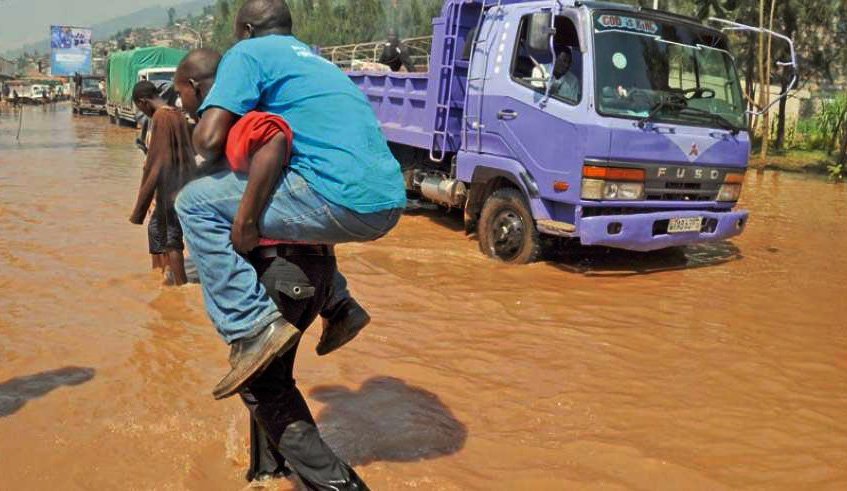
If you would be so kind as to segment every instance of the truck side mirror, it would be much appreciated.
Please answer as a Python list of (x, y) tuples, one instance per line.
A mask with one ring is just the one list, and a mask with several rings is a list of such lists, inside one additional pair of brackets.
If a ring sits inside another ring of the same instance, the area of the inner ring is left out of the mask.
[(553, 33), (552, 26), (552, 12), (538, 12), (531, 15), (527, 33), (527, 44), (530, 50), (538, 52), (550, 50), (550, 37)]

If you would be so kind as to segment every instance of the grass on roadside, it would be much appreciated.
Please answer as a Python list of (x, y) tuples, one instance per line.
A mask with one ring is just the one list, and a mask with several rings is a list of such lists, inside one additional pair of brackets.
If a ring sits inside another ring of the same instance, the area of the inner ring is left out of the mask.
[(763, 160), (756, 152), (751, 156), (750, 163), (750, 167), (756, 169), (778, 170), (790, 172), (795, 172), (821, 174), (825, 175), (829, 174), (828, 166), (834, 162), (834, 156), (829, 156), (823, 151), (791, 150), (778, 153), (776, 151)]

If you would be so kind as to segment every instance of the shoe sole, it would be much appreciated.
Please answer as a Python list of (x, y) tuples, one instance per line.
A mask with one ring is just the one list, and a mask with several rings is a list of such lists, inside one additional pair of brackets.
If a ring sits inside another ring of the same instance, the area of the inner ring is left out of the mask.
[(244, 370), (243, 373), (229, 380), (232, 371), (215, 387), (212, 394), (215, 399), (219, 400), (230, 397), (235, 394), (255, 376), (263, 371), (275, 358), (291, 349), (299, 340), (302, 334), (297, 328), (288, 323), (283, 329), (288, 332), (288, 336), (282, 335), (276, 336), (273, 341), (266, 346), (261, 356), (257, 358), (256, 362)]
[(327, 347), (322, 339), (316, 347), (316, 353), (320, 356), (325, 356), (341, 348), (356, 338), (359, 333), (371, 322), (370, 316), (366, 314), (365, 319), (358, 328), (352, 329), (333, 346)]

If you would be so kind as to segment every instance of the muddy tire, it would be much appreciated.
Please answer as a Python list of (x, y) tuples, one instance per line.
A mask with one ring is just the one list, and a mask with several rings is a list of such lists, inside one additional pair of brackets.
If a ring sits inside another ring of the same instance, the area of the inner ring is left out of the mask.
[(539, 234), (535, 226), (529, 206), (521, 192), (513, 188), (502, 188), (491, 194), (486, 200), (482, 210), (478, 226), (478, 236), (481, 251), (490, 257), (514, 264), (526, 264), (536, 261), (541, 254), (542, 248)]

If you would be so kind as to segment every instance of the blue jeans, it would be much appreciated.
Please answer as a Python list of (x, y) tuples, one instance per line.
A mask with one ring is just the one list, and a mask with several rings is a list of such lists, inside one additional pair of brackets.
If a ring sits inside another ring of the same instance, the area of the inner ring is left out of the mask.
[[(227, 343), (251, 337), (282, 316), (258, 279), (255, 269), (246, 259), (235, 251), (230, 237), (232, 224), (247, 184), (247, 175), (226, 170), (195, 179), (181, 191), (176, 201), (176, 207), (186, 243), (197, 266), (208, 314), (215, 327)], [(260, 217), (259, 230), (263, 238), (325, 244), (373, 241), (384, 235), (398, 223), (403, 210), (395, 209), (366, 214), (360, 214), (325, 200), (311, 189), (303, 178), (293, 170), (287, 170), (276, 187), (267, 207)], [(336, 272), (329, 307), (349, 297), (344, 277)]]

